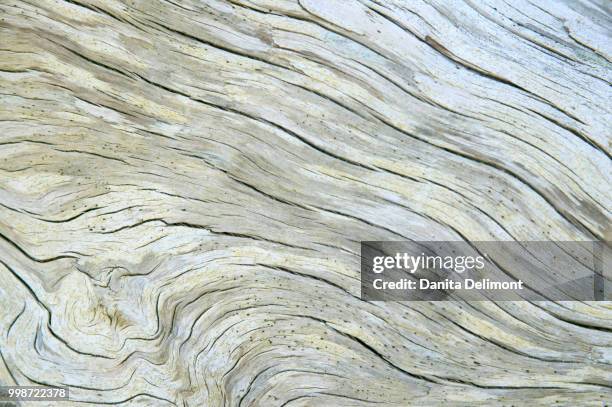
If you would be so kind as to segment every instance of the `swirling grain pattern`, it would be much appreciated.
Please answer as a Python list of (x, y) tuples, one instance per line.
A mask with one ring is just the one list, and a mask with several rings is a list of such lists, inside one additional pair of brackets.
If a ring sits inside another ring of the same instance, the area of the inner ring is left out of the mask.
[(373, 240), (610, 240), (611, 160), (612, 6), (607, 0), (544, 1), (540, 0), (0, 0), (0, 384), (69, 386), (70, 402), (32, 402), (31, 405), (204, 406), (601, 406), (612, 401), (612, 308), (609, 302), (435, 302), (366, 302), (359, 299), (359, 241)]

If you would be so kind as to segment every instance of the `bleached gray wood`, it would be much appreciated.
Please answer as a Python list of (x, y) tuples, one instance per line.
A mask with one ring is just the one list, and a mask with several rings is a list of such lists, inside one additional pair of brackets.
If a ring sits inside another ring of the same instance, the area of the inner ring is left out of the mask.
[(359, 240), (424, 240), (610, 240), (611, 177), (610, 150), (612, 60), (610, 3), (605, 1), (261, 0), (204, 1), (110, 0), (0, 0), (0, 380), (5, 385), (69, 385), (72, 401), (64, 405), (179, 406), (464, 406), (600, 406), (612, 400), (612, 312), (610, 303), (369, 303), (359, 300)]

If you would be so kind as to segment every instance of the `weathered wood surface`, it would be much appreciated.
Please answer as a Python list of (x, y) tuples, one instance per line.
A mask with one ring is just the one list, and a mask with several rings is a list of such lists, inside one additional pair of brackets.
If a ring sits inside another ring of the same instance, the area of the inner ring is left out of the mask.
[(611, 178), (610, 145), (612, 61), (610, 1), (255, 0), (208, 1), (108, 0), (1, 0), (0, 7), (0, 381), (5, 384), (42, 384), (70, 386), (72, 405), (177, 406), (417, 406), (459, 405), (601, 406), (612, 399), (612, 312), (610, 303), (369, 303), (359, 300), (359, 240), (581, 240), (610, 238)]

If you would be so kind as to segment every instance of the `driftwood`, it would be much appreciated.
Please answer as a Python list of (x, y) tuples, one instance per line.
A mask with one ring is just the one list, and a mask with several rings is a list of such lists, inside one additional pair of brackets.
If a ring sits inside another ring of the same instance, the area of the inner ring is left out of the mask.
[(359, 241), (370, 240), (610, 240), (611, 177), (610, 146), (612, 60), (610, 3), (604, 0), (547, 1), (313, 0), (68, 0), (0, 1), (0, 382), (4, 384), (69, 386), (71, 402), (35, 402), (31, 405), (214, 406), (552, 406), (601, 406), (612, 401), (612, 315), (610, 302), (436, 302), (366, 302), (359, 299)]

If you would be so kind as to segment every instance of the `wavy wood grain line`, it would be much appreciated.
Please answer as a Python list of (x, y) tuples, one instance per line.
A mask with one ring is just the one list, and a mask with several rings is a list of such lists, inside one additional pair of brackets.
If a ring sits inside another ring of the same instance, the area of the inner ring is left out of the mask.
[(609, 302), (368, 303), (359, 299), (359, 241), (373, 240), (610, 240), (611, 160), (612, 15), (609, 1), (385, 0), (36, 0), (0, 0), (0, 385), (69, 385), (71, 400), (61, 405), (176, 406), (601, 406), (612, 401), (612, 311)]

